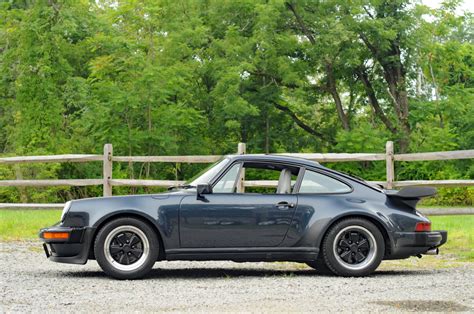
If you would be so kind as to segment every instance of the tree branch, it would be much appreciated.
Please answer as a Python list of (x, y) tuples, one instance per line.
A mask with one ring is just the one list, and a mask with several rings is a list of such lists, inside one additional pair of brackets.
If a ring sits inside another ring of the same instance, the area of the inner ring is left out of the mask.
[(244, 70), (247, 72), (252, 75), (261, 77), (266, 78), (268, 78), (277, 85), (283, 86), (287, 87), (291, 89), (299, 88), (301, 87), (297, 84), (293, 83), (287, 83), (283, 84), (282, 79), (271, 74), (266, 73), (264, 72), (258, 71)]
[(306, 37), (307, 37), (311, 44), (315, 45), (316, 41), (312, 33), (306, 26), (302, 18), (298, 13), (296, 10), (295, 6), (291, 3), (290, 2), (286, 2), (285, 4), (288, 9), (292, 12), (301, 30)]
[[(337, 90), (336, 82), (333, 71), (333, 67), (331, 62), (325, 58), (324, 62), (328, 81), (327, 88), (333, 98), (335, 103), (338, 116), (345, 131), (350, 129), (348, 118), (343, 109), (342, 102), (340, 98), (339, 94)], [(292, 12), (302, 32), (308, 39), (312, 45), (316, 45), (316, 41), (312, 33), (306, 26), (302, 18), (298, 13), (294, 5), (288, 1), (285, 4), (288, 9)], [(340, 51), (340, 50), (336, 52), (336, 56)]]
[(364, 5), (363, 4), (363, 8), (364, 10), (371, 19), (375, 19), (374, 17), (370, 12), (368, 8)]
[(397, 134), (397, 130), (386, 116), (381, 107), (376, 96), (374, 89), (368, 77), (368, 75), (364, 68), (358, 71), (358, 75), (361, 80), (363, 84), (369, 100), (369, 102), (373, 108), (376, 115), (385, 125), (393, 134)]
[(369, 39), (366, 37), (364, 33), (360, 32), (359, 35), (359, 36), (364, 43), (367, 47), (372, 53), (377, 60), (379, 60), (378, 55), (379, 57), (379, 53), (376, 47), (370, 43)]
[(273, 103), (274, 107), (288, 115), (297, 125), (305, 131), (314, 136), (318, 137), (331, 143), (333, 143), (333, 139), (329, 139), (327, 136), (311, 127), (305, 123), (299, 118), (297, 116), (291, 109), (285, 106), (281, 105), (274, 101), (271, 102)]

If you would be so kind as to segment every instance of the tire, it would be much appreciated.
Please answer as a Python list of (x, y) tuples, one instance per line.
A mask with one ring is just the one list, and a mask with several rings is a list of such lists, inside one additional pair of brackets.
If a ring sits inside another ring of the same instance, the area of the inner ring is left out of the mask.
[(371, 274), (380, 264), (383, 258), (385, 250), (385, 242), (382, 234), (378, 227), (368, 220), (361, 218), (348, 218), (341, 221), (332, 226), (323, 239), (322, 248), (322, 256), (327, 267), (336, 275), (352, 277), (366, 276)]
[(146, 222), (133, 218), (126, 217), (116, 219), (108, 223), (99, 230), (94, 243), (94, 252), (97, 262), (105, 273), (110, 276), (117, 279), (135, 279), (143, 277), (151, 270), (159, 255), (159, 241), (156, 233)]
[(323, 255), (321, 254), (319, 254), (318, 259), (315, 261), (306, 262), (306, 264), (316, 270), (319, 274), (326, 275), (333, 275), (333, 272), (329, 269), (324, 260), (321, 256)]

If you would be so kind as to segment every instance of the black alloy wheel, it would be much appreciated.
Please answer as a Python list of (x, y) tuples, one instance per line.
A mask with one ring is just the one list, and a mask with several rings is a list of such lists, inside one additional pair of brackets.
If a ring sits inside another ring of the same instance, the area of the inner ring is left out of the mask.
[(157, 233), (148, 223), (139, 219), (128, 217), (123, 217), (111, 221), (106, 224), (98, 231), (94, 244), (94, 252), (97, 262), (104, 271), (108, 275), (118, 279), (132, 279), (141, 278), (149, 272), (158, 258), (160, 244)]
[(109, 246), (109, 250), (113, 259), (119, 263), (125, 265), (133, 264), (140, 259), (144, 252), (143, 247), (143, 243), (139, 236), (131, 231), (127, 232), (120, 233), (113, 238)]
[(336, 275), (347, 276), (365, 276), (371, 274), (378, 267), (382, 260), (385, 253), (385, 241), (381, 231), (373, 222), (363, 218), (355, 217), (341, 220), (331, 227), (324, 237), (321, 246), (321, 254), (326, 266)]

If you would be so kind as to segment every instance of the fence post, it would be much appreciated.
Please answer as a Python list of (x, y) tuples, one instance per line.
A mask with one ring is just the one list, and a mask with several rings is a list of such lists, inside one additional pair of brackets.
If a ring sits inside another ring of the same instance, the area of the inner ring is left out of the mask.
[(393, 183), (395, 180), (394, 158), (394, 149), (393, 142), (391, 141), (387, 141), (386, 144), (386, 188), (388, 189), (392, 189), (393, 187)]
[[(244, 167), (241, 171), (239, 181), (237, 187), (237, 193), (244, 193), (245, 191), (245, 187), (244, 183), (245, 179), (245, 170)], [(241, 155), (246, 153), (246, 143), (238, 143), (238, 145), (237, 154)]]
[(103, 157), (103, 196), (112, 196), (112, 186), (109, 181), (112, 177), (112, 166), (113, 148), (112, 144), (105, 144), (104, 146)]

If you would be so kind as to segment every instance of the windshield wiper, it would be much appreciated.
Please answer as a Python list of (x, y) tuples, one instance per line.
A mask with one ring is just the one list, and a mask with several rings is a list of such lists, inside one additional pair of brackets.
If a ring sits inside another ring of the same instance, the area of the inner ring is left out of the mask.
[(186, 185), (181, 185), (173, 186), (169, 187), (168, 190), (179, 189), (186, 189), (195, 188), (195, 186), (194, 185), (184, 184)]
[(194, 185), (186, 184), (184, 185), (178, 185), (178, 188), (187, 189), (191, 188), (195, 188), (195, 187)]

